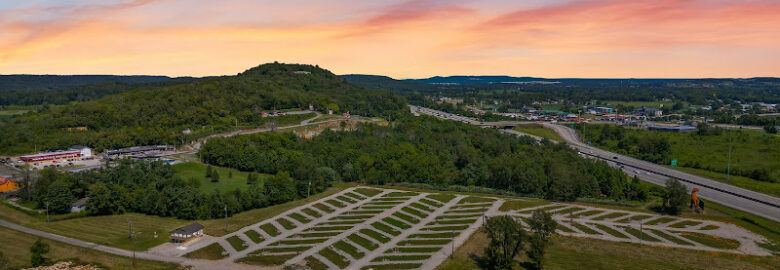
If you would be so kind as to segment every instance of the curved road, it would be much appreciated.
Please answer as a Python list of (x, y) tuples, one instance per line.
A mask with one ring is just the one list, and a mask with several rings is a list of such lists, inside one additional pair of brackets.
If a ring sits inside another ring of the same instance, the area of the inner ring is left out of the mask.
[[(645, 161), (618, 154), (580, 143), (574, 130), (564, 126), (548, 123), (542, 123), (555, 131), (573, 148), (579, 151), (582, 155), (607, 161), (610, 165), (618, 167), (623, 166), (623, 171), (632, 176), (635, 175), (645, 181), (663, 186), (668, 178), (678, 178), (689, 190), (695, 187), (699, 188), (699, 196), (708, 200), (769, 219), (780, 222), (780, 198), (748, 190), (669, 168)], [(410, 106), (410, 110), (415, 113), (431, 115), (439, 118), (458, 121), (474, 125), (491, 126), (491, 122), (481, 122), (475, 119), (417, 106)], [(511, 130), (502, 130), (503, 132), (518, 135), (528, 135), (523, 133)], [(540, 140), (538, 136), (530, 136)], [(503, 121), (504, 125), (508, 121)]]

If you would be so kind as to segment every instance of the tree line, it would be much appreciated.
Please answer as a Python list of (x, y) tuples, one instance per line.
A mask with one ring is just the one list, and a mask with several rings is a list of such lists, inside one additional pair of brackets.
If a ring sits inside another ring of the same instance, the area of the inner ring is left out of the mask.
[(335, 131), (327, 130), (310, 140), (288, 133), (268, 133), (245, 135), (226, 138), (213, 138), (203, 145), (199, 153), (201, 159), (210, 164), (235, 168), (240, 170), (274, 174), (280, 171), (288, 171), (295, 179), (312, 179), (315, 172), (321, 171), (341, 180), (371, 184), (408, 183), (422, 183), (441, 186), (454, 185), (484, 187), (558, 200), (573, 200), (580, 197), (606, 197), (618, 200), (640, 200), (648, 195), (639, 181), (632, 181), (619, 170), (608, 166), (605, 162), (582, 158), (573, 150), (564, 145), (547, 142), (538, 143), (529, 137), (516, 138), (499, 132), (450, 121), (442, 121), (428, 116), (414, 117), (409, 114), (386, 126), (363, 124), (350, 131)]
[(154, 161), (138, 161), (126, 159), (118, 161), (114, 166), (97, 171), (88, 171), (75, 173), (61, 172), (51, 168), (41, 170), (39, 178), (28, 186), (20, 193), (25, 200), (34, 202), (39, 210), (47, 207), (51, 213), (58, 214), (68, 213), (73, 202), (77, 199), (87, 197), (86, 210), (87, 215), (106, 215), (132, 212), (167, 217), (174, 217), (184, 219), (207, 219), (224, 217), (225, 207), (229, 215), (250, 209), (266, 207), (291, 201), (321, 192), (333, 182), (333, 178), (324, 177), (310, 185), (307, 180), (299, 180), (291, 178), (289, 173), (281, 171), (272, 176), (262, 179), (248, 179), (249, 188), (245, 191), (237, 190), (219, 191), (205, 193), (200, 190), (200, 182), (195, 179), (183, 179), (175, 174), (174, 170), (168, 164)]

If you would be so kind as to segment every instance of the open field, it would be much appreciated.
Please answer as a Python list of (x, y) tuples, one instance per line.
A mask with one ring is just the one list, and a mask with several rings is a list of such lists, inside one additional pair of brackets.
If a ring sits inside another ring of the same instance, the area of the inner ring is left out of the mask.
[(525, 124), (523, 125), (519, 125), (513, 129), (517, 131), (537, 136), (545, 138), (559, 142), (565, 142), (554, 130), (547, 128), (540, 124)]
[[(775, 196), (780, 196), (780, 161), (780, 136), (768, 135), (761, 131), (745, 130), (721, 131), (715, 134), (701, 135), (697, 132), (685, 133), (676, 133), (653, 131), (636, 128), (613, 127), (609, 128), (604, 125), (587, 125), (585, 135), (590, 140), (597, 146), (616, 153), (625, 154), (650, 161), (669, 165), (672, 159), (677, 159), (679, 168), (685, 171), (751, 190)], [(726, 174), (728, 170), (729, 150), (729, 136), (730, 132), (732, 136), (731, 164), (730, 171), (732, 176), (732, 180), (726, 180)], [(649, 145), (639, 149), (645, 142)]]
[[(169, 241), (168, 231), (195, 221), (190, 221), (131, 213), (127, 214), (107, 216), (81, 217), (54, 221), (57, 217), (52, 217), (52, 221), (47, 223), (44, 215), (30, 215), (4, 204), (0, 204), (0, 219), (8, 221), (32, 228), (73, 238), (129, 250), (135, 246), (135, 250), (145, 250)], [(229, 218), (228, 232), (224, 231), (224, 219), (205, 220), (197, 221), (205, 226), (204, 230), (207, 234), (219, 236), (257, 222), (274, 216), (278, 213), (332, 194), (352, 185), (346, 184), (336, 184), (338, 185), (304, 200), (298, 200), (282, 204), (259, 209), (255, 209), (236, 214)], [(132, 244), (128, 238), (128, 221), (130, 221), (135, 235), (135, 240)], [(154, 238), (155, 231), (159, 237)]]
[[(50, 252), (44, 256), (55, 261), (62, 260), (74, 260), (75, 258), (82, 263), (95, 264), (114, 270), (125, 269), (133, 269), (132, 264), (132, 259), (120, 256), (105, 253), (85, 248), (73, 246), (60, 242), (44, 239), (43, 242), (50, 245)], [(0, 227), (0, 250), (7, 261), (6, 267), (10, 269), (14, 269), (18, 267), (29, 267), (30, 259), (29, 247), (39, 238), (24, 233), (8, 229), (4, 227)], [(137, 269), (176, 269), (178, 266), (174, 264), (143, 260), (136, 260)]]
[[(44, 215), (32, 216), (3, 204), (0, 207), (0, 218), (17, 224), (47, 232), (100, 244), (131, 250), (135, 246), (135, 250), (144, 250), (169, 241), (168, 232), (173, 229), (185, 225), (187, 221), (170, 218), (164, 218), (134, 213), (108, 216), (83, 217), (47, 222)], [(128, 222), (130, 222), (135, 233), (135, 240), (132, 244), (129, 239)], [(155, 231), (159, 237), (154, 238)]]
[[(249, 185), (247, 183), (248, 172), (243, 172), (236, 169), (214, 166), (211, 167), (217, 171), (220, 177), (220, 182), (211, 182), (211, 179), (206, 178), (206, 169), (208, 165), (198, 162), (192, 161), (173, 165), (172, 167), (183, 180), (196, 179), (201, 183), (200, 189), (204, 192), (209, 193), (217, 189), (223, 192), (238, 189), (243, 191), (247, 189)], [(261, 180), (268, 176), (264, 174), (258, 174), (256, 173)]]
[(729, 178), (726, 174), (722, 173), (693, 168), (683, 167), (670, 167), (678, 170), (714, 180), (735, 186), (750, 190), (756, 191), (778, 197), (780, 197), (780, 183), (774, 183), (759, 181), (749, 178), (737, 175), (733, 175)]

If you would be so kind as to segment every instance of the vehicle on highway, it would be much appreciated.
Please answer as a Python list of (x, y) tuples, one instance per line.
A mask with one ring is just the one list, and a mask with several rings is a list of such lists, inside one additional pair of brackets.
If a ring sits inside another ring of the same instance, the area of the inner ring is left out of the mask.
[(613, 156), (613, 159), (616, 160), (619, 158), (617, 156)]

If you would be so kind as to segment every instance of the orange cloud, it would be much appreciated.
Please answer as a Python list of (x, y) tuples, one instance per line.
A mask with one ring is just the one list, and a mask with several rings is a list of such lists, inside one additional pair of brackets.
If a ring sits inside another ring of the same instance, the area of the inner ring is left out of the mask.
[[(340, 3), (335, 7), (326, 2), (306, 6), (299, 21), (268, 6), (251, 1), (259, 14), (243, 11), (235, 14), (253, 14), (248, 17), (225, 21), (226, 14), (209, 14), (217, 4), (221, 13), (248, 6), (234, 3), (224, 4), (205, 1), (203, 5), (182, 5), (178, 2), (146, 0), (78, 8), (62, 7), (43, 11), (29, 8), (10, 17), (0, 17), (0, 73), (121, 74), (158, 74), (180, 76), (196, 76), (234, 74), (260, 63), (276, 61), (318, 64), (339, 73), (383, 74), (398, 77), (417, 77), (454, 74), (499, 74), (556, 77), (731, 77), (776, 76), (780, 66), (780, 3), (772, 1), (686, 1), (658, 0), (636, 1), (577, 1), (570, 3), (529, 8), (521, 6), (502, 10), (484, 8), (484, 2), (409, 1), (384, 5), (360, 2)], [(339, 13), (341, 17), (325, 18), (318, 9)], [(54, 12), (44, 20), (33, 19), (38, 12)], [(263, 17), (262, 21), (252, 22), (253, 17)]]

